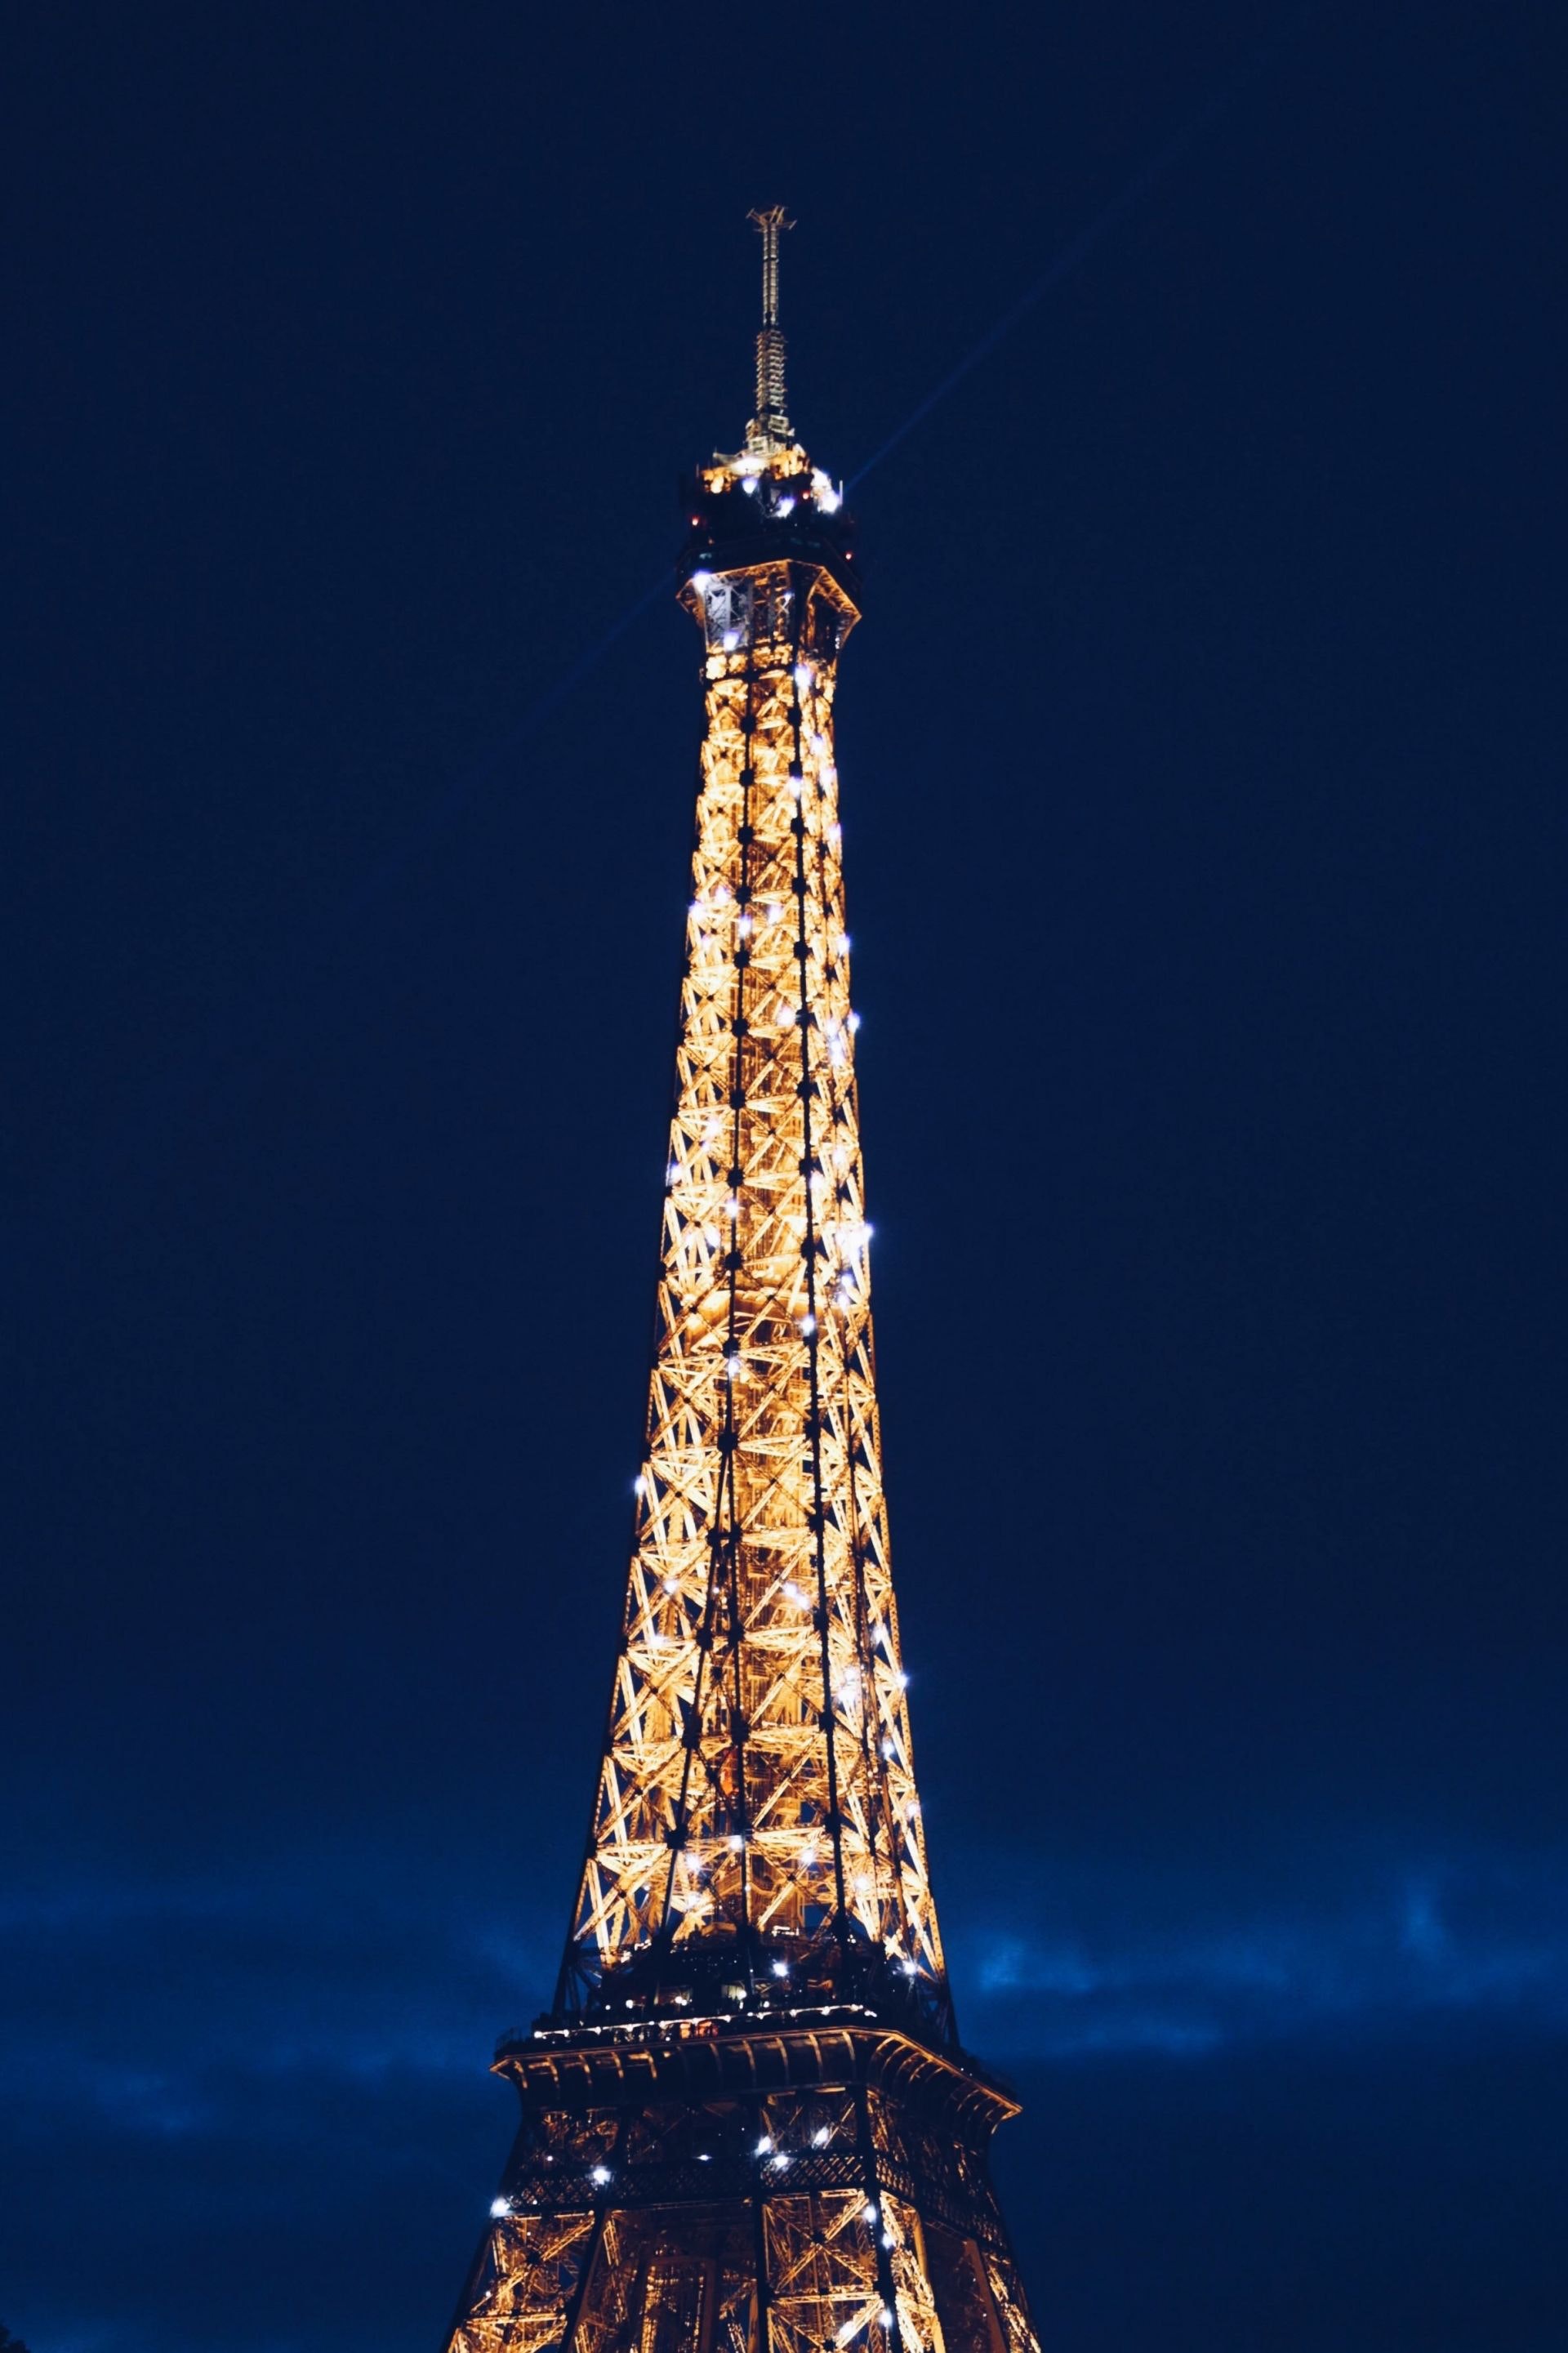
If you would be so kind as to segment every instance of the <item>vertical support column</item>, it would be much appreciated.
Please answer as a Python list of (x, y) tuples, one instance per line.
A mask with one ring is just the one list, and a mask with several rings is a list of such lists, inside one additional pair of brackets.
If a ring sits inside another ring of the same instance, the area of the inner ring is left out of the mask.
[[(749, 1989), (755, 1989), (755, 1957), (752, 1934), (750, 1819), (747, 1779), (745, 1694), (742, 1677), (744, 1616), (740, 1576), (742, 1506), (738, 1491), (739, 1435), (735, 1408), (739, 1334), (738, 1310), (741, 1265), (740, 1219), (732, 1220), (727, 1266), (727, 1315), (721, 1496), (727, 1500), (728, 1629), (732, 1671), (731, 1734), (735, 1760), (736, 1799), (741, 1837), (739, 1932)], [(734, 1041), (731, 1096), (731, 1147), (727, 1179), (731, 1198), (738, 1201), (743, 1178), (742, 1145), (745, 1097), (746, 977), (751, 961), (746, 912), (749, 902), (756, 707), (756, 656), (754, 628), (747, 653), (742, 726), (742, 815), (737, 835), (740, 864), (734, 971)]]
[(755, 2353), (771, 2353), (773, 2337), (771, 2277), (768, 2258), (765, 2200), (760, 2176), (752, 2202), (754, 2257), (756, 2278), (757, 2316), (757, 2342)]
[[(791, 709), (790, 780), (795, 804), (792, 825), (795, 846), (795, 933), (802, 1145), (801, 1174), (804, 1192), (808, 1413), (812, 1487), (812, 1522), (822, 1683), (822, 1715), (835, 1890), (835, 1932), (841, 1944), (848, 1933), (834, 1693), (832, 1686), (826, 1552), (826, 1498), (823, 1467), (820, 1360), (821, 1323), (816, 1282), (817, 1224), (811, 1176), (816, 1143), (813, 1112), (814, 1079), (811, 1045), (814, 1018), (808, 985), (808, 934), (806, 919), (805, 786), (799, 677), (795, 674)], [(797, 674), (803, 651), (803, 621), (807, 599), (796, 584), (791, 648), (793, 670)]]
[(863, 2077), (855, 2089), (858, 2142), (866, 2187), (867, 2201), (875, 2217), (869, 2223), (872, 2233), (879, 2289), (889, 2320), (886, 2327), (892, 2353), (902, 2353), (902, 2334), (889, 2252), (886, 2242), (888, 2235), (884, 2208), (884, 2195), (878, 2178), (875, 2143), (869, 2110), (869, 2094)]

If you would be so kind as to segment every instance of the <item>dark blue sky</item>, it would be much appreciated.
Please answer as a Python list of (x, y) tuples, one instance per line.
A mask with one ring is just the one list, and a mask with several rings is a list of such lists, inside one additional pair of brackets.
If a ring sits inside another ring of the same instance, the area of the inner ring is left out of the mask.
[(1027, 2094), (998, 2157), (1026, 2272), (1052, 2353), (1555, 2353), (1568, 2315), (1568, 1868), (1563, 1692), (1563, 707), (1561, 30), (1547, 5), (860, 7), (795, 20), (587, 8), (58, 5), (13, 26), (5, 841), (5, 1546), (20, 1646), (7, 1677), (0, 2316), (40, 2353), (434, 2353), (510, 2136), (490, 2042), (547, 1997), (573, 1883), (618, 1609), (641, 1409), (700, 702), (691, 625), (660, 599), (547, 717), (539, 702), (671, 560), (679, 470), (738, 435), (749, 405), (752, 203), (784, 198), (794, 407), (816, 456), (852, 472), (1185, 124), (1191, 143), (860, 488), (868, 617), (845, 660), (840, 742), (894, 1553), (936, 1887), (965, 2035)]

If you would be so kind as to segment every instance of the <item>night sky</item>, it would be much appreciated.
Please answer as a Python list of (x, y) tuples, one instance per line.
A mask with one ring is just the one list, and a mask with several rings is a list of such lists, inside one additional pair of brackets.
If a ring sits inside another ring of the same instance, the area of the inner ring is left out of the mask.
[(794, 417), (817, 461), (852, 476), (1043, 279), (1041, 297), (858, 485), (867, 617), (844, 660), (839, 740), (893, 1551), (934, 1877), (964, 2037), (1026, 2095), (997, 2168), (1048, 2353), (1557, 2353), (1568, 2337), (1568, 1873), (1563, 1552), (1564, 381), (1560, 11), (1548, 5), (1082, 5), (773, 11), (49, 2), (12, 16), (5, 842), (5, 1546), (18, 1644), (5, 1671), (0, 2316), (38, 2353), (436, 2353), (510, 2139), (513, 2097), (485, 2073), (494, 2036), (547, 2000), (575, 1879), (621, 1597), (643, 1402), (700, 703), (696, 632), (666, 595), (682, 469), (738, 439), (750, 406), (756, 204), (783, 200)]

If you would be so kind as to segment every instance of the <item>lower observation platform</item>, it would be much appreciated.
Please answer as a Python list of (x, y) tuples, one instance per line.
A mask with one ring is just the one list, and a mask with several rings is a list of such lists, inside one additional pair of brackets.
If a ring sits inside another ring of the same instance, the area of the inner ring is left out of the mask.
[(958, 2049), (941, 2049), (867, 2002), (806, 2002), (788, 1993), (728, 2012), (541, 2024), (503, 2037), (493, 2064), (521, 2095), (521, 2126), (450, 2339), (452, 2353), (1038, 2353), (988, 2169), (993, 2131), (1018, 2111), (1016, 2098)]
[[(503, 2187), (514, 2211), (755, 2196), (757, 2189), (868, 2188), (867, 2156), (876, 2186), (958, 2229), (973, 2230), (986, 2200), (973, 2166), (997, 2126), (1018, 2113), (1018, 2100), (964, 2055), (939, 2053), (860, 2004), (819, 2009), (791, 2006), (738, 2015), (519, 2031), (499, 2044), (494, 2071), (516, 2084), (524, 2107), (523, 2129)], [(843, 2101), (863, 2092), (900, 2114), (904, 2152), (866, 2148)], [(668, 2103), (681, 2111), (656, 2147), (640, 2134), (615, 2150), (612, 2123), (624, 2110)], [(605, 2120), (584, 2147), (562, 2130), (567, 2116), (588, 2111)], [(832, 2118), (816, 2095), (834, 2095)]]

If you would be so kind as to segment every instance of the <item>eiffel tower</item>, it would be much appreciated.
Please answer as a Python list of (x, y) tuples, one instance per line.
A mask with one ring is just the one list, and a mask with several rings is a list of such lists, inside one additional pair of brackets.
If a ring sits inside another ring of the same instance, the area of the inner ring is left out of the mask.
[(1038, 2353), (987, 2168), (989, 2138), (1017, 2105), (960, 2046), (927, 1871), (882, 1492), (833, 721), (839, 655), (860, 614), (852, 526), (839, 490), (798, 443), (789, 420), (777, 290), (782, 208), (758, 213), (764, 283), (754, 411), (740, 450), (700, 468), (689, 485), (679, 596), (701, 632), (706, 711), (647, 1425), (624, 1621), (579, 1892), (552, 2010), (500, 2044), (494, 2066), (520, 2093), (522, 2122), (447, 2345), (462, 2353)]

